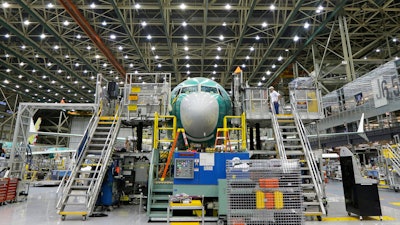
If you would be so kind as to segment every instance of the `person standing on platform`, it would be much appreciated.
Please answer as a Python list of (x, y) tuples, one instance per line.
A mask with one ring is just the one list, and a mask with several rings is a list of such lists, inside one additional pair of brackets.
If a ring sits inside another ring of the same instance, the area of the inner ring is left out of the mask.
[(274, 109), (275, 113), (275, 114), (279, 114), (279, 101), (281, 97), (281, 95), (276, 91), (275, 91), (273, 86), (270, 86), (269, 89), (270, 96), (270, 100), (273, 104)]

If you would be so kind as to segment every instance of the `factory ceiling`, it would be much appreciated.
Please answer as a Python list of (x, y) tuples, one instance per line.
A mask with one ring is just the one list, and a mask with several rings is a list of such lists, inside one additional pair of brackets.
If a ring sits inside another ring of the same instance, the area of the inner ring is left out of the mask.
[(212, 1), (130, 0), (4, 0), (0, 6), (0, 83), (5, 93), (18, 93), (24, 101), (41, 102), (57, 102), (64, 96), (68, 102), (93, 102), (97, 74), (102, 74), (108, 80), (124, 84), (126, 73), (171, 73), (173, 86), (189, 77), (206, 77), (214, 79), (229, 89), (233, 72), (239, 65), (249, 85), (256, 86), (281, 85), (283, 79), (292, 79), (298, 76), (311, 76), (324, 92), (337, 88), (399, 55), (400, 43), (400, 0), (318, 0), (277, 0), (273, 1), (249, 0)]

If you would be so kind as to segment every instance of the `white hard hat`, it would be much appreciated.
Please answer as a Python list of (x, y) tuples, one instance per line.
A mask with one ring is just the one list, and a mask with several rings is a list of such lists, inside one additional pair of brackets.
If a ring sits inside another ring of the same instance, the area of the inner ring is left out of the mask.
[(272, 86), (269, 87), (270, 90), (275, 88)]

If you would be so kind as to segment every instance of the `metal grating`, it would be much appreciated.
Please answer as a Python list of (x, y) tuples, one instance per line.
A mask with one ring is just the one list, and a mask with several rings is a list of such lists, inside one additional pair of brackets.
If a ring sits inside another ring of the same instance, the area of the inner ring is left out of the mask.
[(226, 169), (227, 173), (227, 225), (300, 225), (305, 223), (303, 212), (303, 200), (302, 193), (299, 160), (288, 160), (284, 162), (276, 159), (266, 160), (237, 160), (233, 159), (227, 161)]

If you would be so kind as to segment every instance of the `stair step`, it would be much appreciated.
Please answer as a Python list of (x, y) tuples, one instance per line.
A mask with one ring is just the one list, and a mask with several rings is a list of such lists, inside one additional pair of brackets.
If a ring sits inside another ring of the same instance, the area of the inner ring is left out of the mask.
[(67, 202), (63, 205), (66, 206), (79, 206), (86, 205), (86, 203), (85, 202), (79, 203), (71, 203)]
[(167, 192), (172, 194), (173, 190), (172, 188), (153, 188), (153, 192), (159, 192), (157, 193), (162, 192)]
[(313, 201), (308, 201), (310, 202), (306, 201), (303, 201), (303, 204), (306, 206), (318, 206), (321, 204), (319, 202)]
[(87, 186), (79, 185), (81, 186), (77, 185), (73, 185), (75, 186), (71, 186), (71, 190), (86, 190), (90, 187), (88, 186)]
[(298, 128), (294, 125), (279, 125), (279, 127), (281, 130), (284, 129), (294, 129)]
[(285, 153), (286, 151), (286, 155), (291, 156), (300, 156), (305, 154), (301, 151), (291, 150), (286, 150)]
[(69, 193), (71, 194), (67, 194), (67, 196), (72, 197), (83, 197), (81, 196), (85, 197), (88, 195), (86, 194), (80, 194), (74, 193), (76, 194), (72, 193)]
[(166, 203), (152, 203), (151, 206), (152, 209), (167, 209), (168, 206), (168, 202), (164, 202)]
[(153, 195), (152, 198), (154, 200), (167, 200), (168, 201), (169, 200), (169, 196), (159, 195)]

